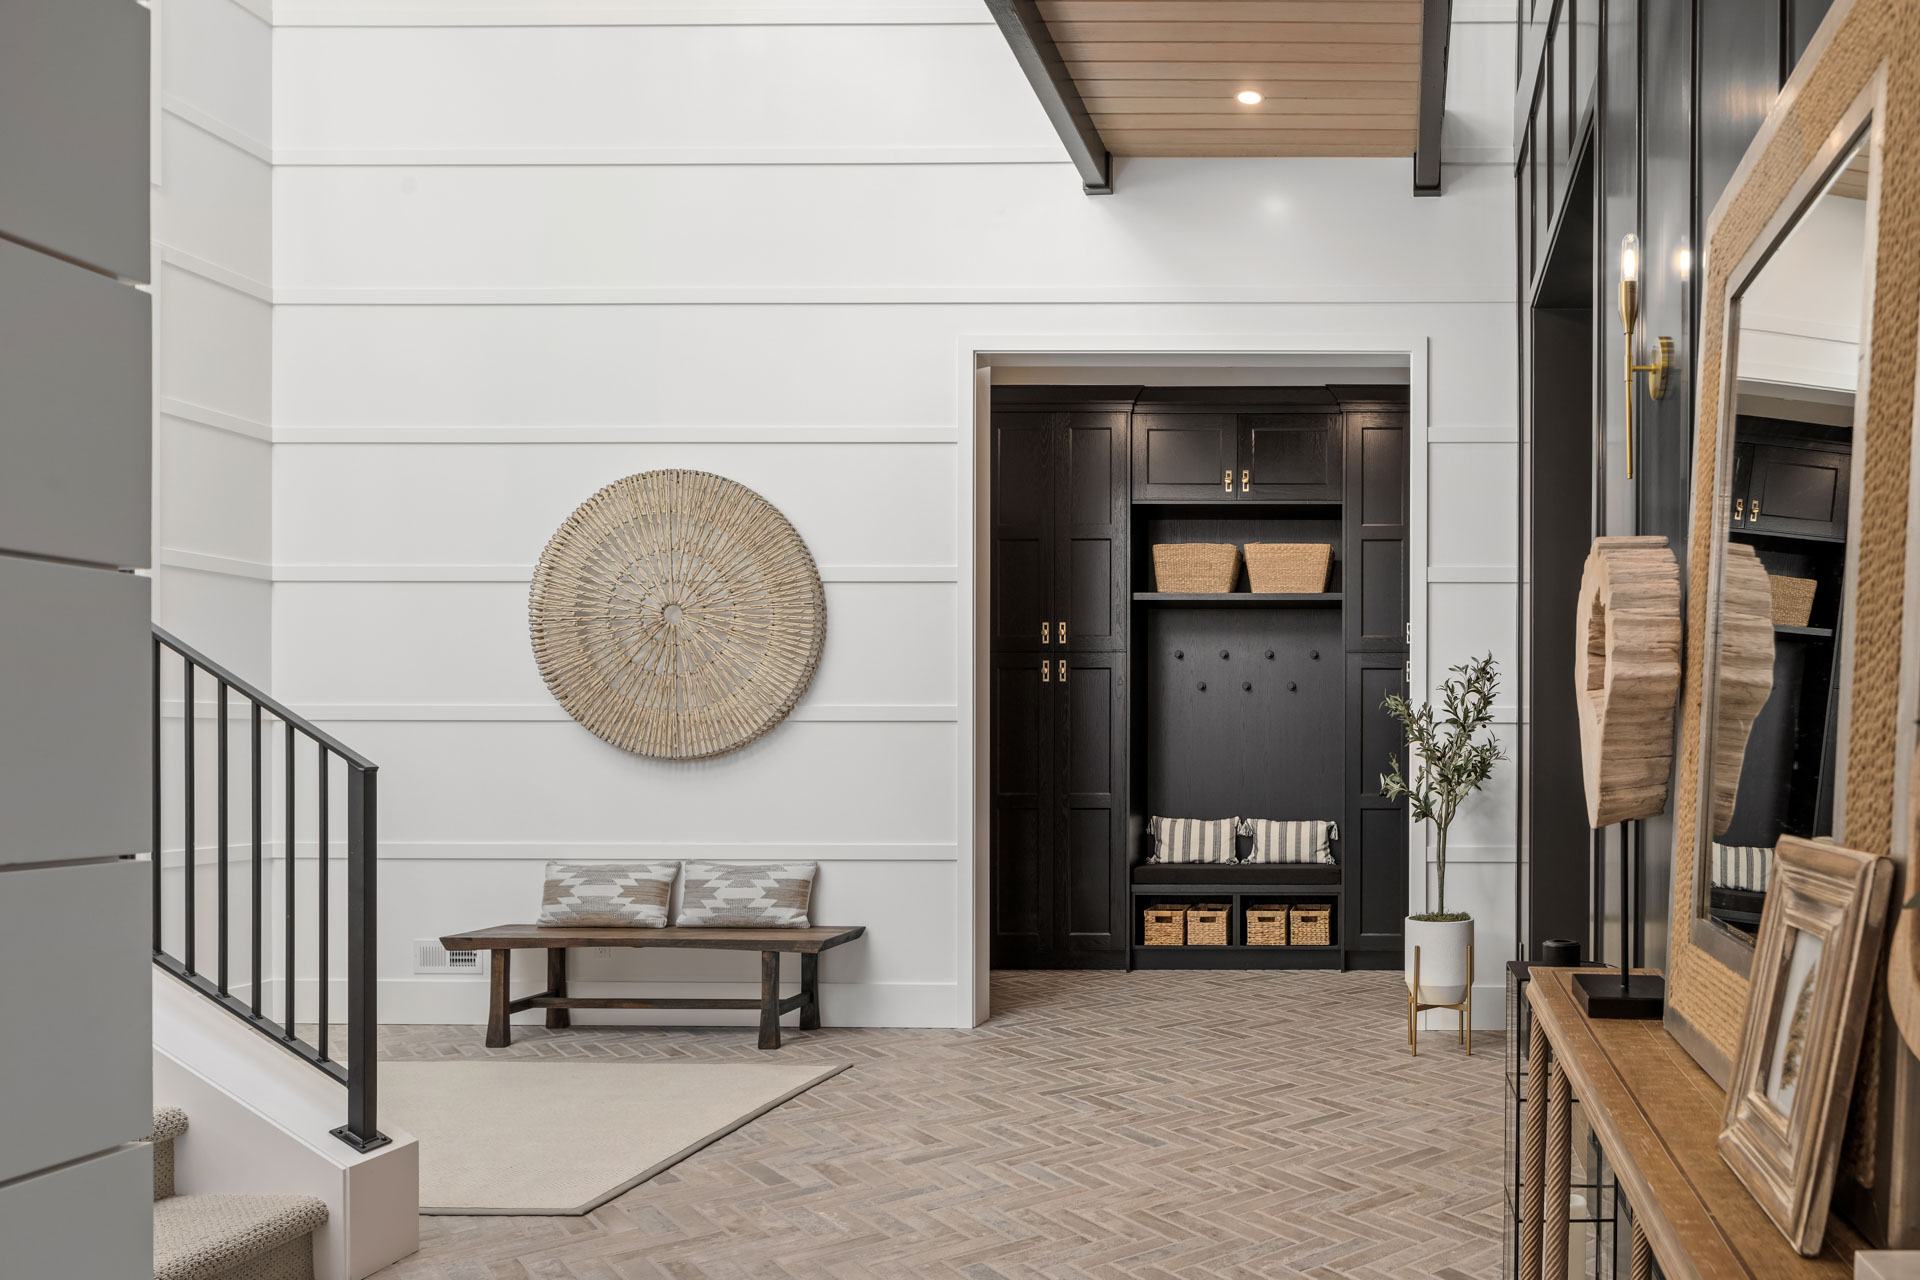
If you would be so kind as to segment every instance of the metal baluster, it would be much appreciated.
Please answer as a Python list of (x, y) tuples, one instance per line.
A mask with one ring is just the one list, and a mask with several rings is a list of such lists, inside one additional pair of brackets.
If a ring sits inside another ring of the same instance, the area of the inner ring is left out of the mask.
[(162, 846), (162, 696), (162, 643), (156, 635), (152, 642), (151, 665), (151, 724), (150, 728), (151, 822), (151, 849), (150, 854), (152, 951), (157, 954), (163, 949), (162, 923), (163, 869)]
[(196, 717), (194, 679), (195, 666), (190, 659), (183, 659), (184, 686), (183, 693), (184, 754), (184, 838), (183, 897), (184, 931), (182, 960), (187, 974), (195, 973), (197, 851), (195, 837), (196, 773), (195, 760)]
[(295, 1039), (296, 887), (295, 883), (296, 863), (296, 728), (290, 721), (285, 726), (284, 798), (285, 818), (284, 858), (285, 862), (284, 893), (284, 941), (283, 1002), (285, 1037), (290, 1040)]
[(259, 701), (250, 699), (250, 830), (251, 852), (250, 907), (250, 955), (251, 1013), (256, 1019), (262, 1016), (262, 987), (263, 948), (262, 944), (264, 863), (263, 846), (262, 770), (263, 764), (262, 711)]
[(229, 993), (229, 876), (228, 867), (229, 845), (229, 796), (228, 683), (220, 679), (217, 692), (217, 765), (218, 771), (217, 794), (218, 801), (217, 832), (218, 856), (217, 877), (217, 986), (222, 997)]
[(315, 744), (318, 761), (317, 814), (318, 831), (317, 894), (317, 1028), (316, 1047), (321, 1061), (328, 1059), (329, 1013), (328, 933), (329, 929), (329, 830), (328, 781), (329, 751), (324, 744)]

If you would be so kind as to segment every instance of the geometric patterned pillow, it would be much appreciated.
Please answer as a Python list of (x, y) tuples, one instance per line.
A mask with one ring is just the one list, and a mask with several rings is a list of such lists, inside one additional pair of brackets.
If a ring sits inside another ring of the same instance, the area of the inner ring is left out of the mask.
[(682, 904), (675, 925), (682, 927), (756, 927), (809, 928), (808, 910), (818, 863), (712, 863), (686, 862)]
[(1266, 864), (1289, 863), (1311, 863), (1332, 864), (1336, 862), (1330, 842), (1337, 837), (1336, 825), (1330, 821), (1289, 821), (1266, 819), (1248, 819), (1240, 825), (1240, 834), (1253, 837), (1253, 844), (1245, 862)]
[(1236, 857), (1235, 833), (1239, 824), (1239, 818), (1208, 820), (1185, 818), (1168, 818), (1155, 816), (1149, 819), (1148, 828), (1154, 839), (1154, 852), (1149, 861), (1160, 863), (1183, 864), (1218, 864), (1234, 862)]
[(547, 863), (542, 910), (537, 924), (549, 927), (570, 926), (660, 928), (666, 925), (666, 913), (679, 864), (675, 862), (639, 863), (578, 863), (551, 861)]

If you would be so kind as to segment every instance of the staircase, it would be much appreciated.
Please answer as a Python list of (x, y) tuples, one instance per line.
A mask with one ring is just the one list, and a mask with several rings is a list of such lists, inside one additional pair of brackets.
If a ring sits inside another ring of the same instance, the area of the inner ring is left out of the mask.
[[(153, 1117), (155, 1280), (359, 1280), (418, 1248), (418, 1150), (411, 1136), (378, 1128), (376, 1066), (377, 768), (370, 760), (159, 627), (152, 635), (152, 838), (153, 1088), (161, 1108)], [(189, 1112), (199, 1127), (183, 1143)]]
[(154, 1131), (149, 1140), (153, 1148), (154, 1244), (154, 1280), (315, 1280), (313, 1233), (324, 1226), (330, 1213), (325, 1202), (312, 1196), (255, 1194), (178, 1194), (175, 1185), (175, 1143), (188, 1132), (187, 1113), (172, 1106), (154, 1111)]

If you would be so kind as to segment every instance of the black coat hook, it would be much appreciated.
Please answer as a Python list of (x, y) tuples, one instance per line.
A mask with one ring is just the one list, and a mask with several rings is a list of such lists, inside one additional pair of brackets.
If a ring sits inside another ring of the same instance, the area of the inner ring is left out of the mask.
[(1243, 691), (1251, 691), (1252, 687), (1251, 682), (1243, 682), (1241, 688), (1242, 686)]
[(1182, 660), (1184, 657), (1184, 651), (1176, 649), (1173, 654), (1173, 657), (1177, 660)]
[(1219, 652), (1219, 657), (1223, 660), (1229, 658), (1229, 651), (1222, 648)]
[(1273, 660), (1275, 657), (1275, 652), (1271, 649), (1266, 650), (1264, 655), (1267, 660)]
[(1202, 681), (1197, 683), (1197, 687), (1199, 691), (1205, 691), (1207, 687), (1206, 682)]
[(1287, 687), (1290, 692), (1297, 690), (1297, 683), (1295, 682), (1289, 681)]
[(1315, 648), (1314, 650), (1310, 650), (1309, 655), (1311, 659), (1316, 660), (1320, 659), (1320, 652)]

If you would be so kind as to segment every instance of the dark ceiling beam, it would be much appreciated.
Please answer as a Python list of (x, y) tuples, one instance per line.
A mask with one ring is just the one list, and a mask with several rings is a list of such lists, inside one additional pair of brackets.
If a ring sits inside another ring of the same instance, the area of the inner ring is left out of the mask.
[(1111, 194), (1111, 157), (1093, 122), (1034, 0), (985, 0), (1082, 179), (1087, 194)]
[(1413, 187), (1415, 196), (1437, 196), (1442, 194), (1442, 130), (1446, 93), (1448, 53), (1452, 0), (1423, 0), (1421, 63), (1417, 144), (1413, 160)]

